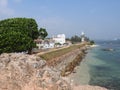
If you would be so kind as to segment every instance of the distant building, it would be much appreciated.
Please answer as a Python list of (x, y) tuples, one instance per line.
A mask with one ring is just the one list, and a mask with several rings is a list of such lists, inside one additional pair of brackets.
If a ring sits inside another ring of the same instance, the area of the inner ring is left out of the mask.
[(66, 34), (58, 34), (57, 36), (53, 36), (53, 38), (52, 38), (55, 42), (56, 43), (60, 43), (62, 45), (66, 42), (65, 35)]
[(53, 40), (45, 40), (44, 43), (43, 48), (45, 49), (50, 48), (54, 48), (55, 44)]
[(85, 40), (85, 33), (83, 31), (81, 34), (81, 42), (84, 42)]
[(57, 35), (57, 36), (50, 39), (46, 39), (44, 40), (37, 38), (39, 39), (34, 40), (36, 43), (36, 47), (37, 45), (38, 49), (46, 49), (51, 48), (60, 47), (64, 46), (64, 45), (66, 42), (65, 35), (64, 34), (61, 34)]
[(54, 48), (55, 44), (54, 41), (50, 39), (48, 40), (36, 39), (35, 41), (36, 43), (36, 47), (37, 45), (38, 49), (43, 49)]

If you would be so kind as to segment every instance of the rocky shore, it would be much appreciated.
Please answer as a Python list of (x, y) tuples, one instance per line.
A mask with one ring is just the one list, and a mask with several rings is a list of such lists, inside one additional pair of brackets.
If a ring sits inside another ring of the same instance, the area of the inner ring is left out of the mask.
[(35, 55), (30, 55), (22, 53), (4, 53), (0, 55), (0, 90), (108, 90), (106, 89), (101, 87), (95, 86), (88, 86), (90, 85), (84, 86), (75, 86), (72, 81), (68, 78), (67, 77), (63, 77), (61, 76), (61, 72), (68, 64), (72, 62), (75, 58), (81, 51), (79, 48), (78, 50), (76, 50), (67, 54), (67, 56), (65, 55), (61, 57), (57, 58), (57, 62), (53, 63), (55, 64), (49, 65), (46, 61), (41, 59), (39, 56)]
[(61, 78), (59, 73), (55, 68), (51, 68), (46, 65), (46, 61), (41, 59), (41, 58), (35, 55), (30, 55), (19, 53), (11, 53), (9, 54), (5, 53), (1, 55), (0, 56), (0, 90), (70, 90), (70, 86), (69, 85), (66, 81)]

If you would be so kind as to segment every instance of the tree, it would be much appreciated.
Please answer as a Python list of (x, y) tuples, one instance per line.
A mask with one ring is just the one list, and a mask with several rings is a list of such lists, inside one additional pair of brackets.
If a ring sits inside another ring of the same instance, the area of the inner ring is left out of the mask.
[(10, 18), (12, 19), (7, 19), (0, 21), (0, 33), (6, 32), (4, 33), (13, 31), (17, 32), (20, 32), (24, 34), (25, 34), (30, 37), (34, 40), (34, 39), (38, 38), (39, 34), (38, 32), (38, 28), (37, 24), (35, 20), (31, 18)]
[(36, 21), (34, 19), (28, 18), (10, 18), (12, 19), (7, 19), (0, 21), (0, 53), (7, 52), (17, 52), (28, 51), (30, 54), (32, 49), (35, 45), (33, 41), (33, 40), (37, 38), (38, 38), (39, 34)]
[(45, 39), (48, 35), (47, 31), (45, 30), (47, 29), (41, 28), (39, 30), (39, 34), (40, 38)]
[(92, 39), (90, 42), (90, 45), (94, 45), (95, 43)]
[(76, 35), (71, 37), (71, 42), (74, 43), (81, 42), (81, 38), (78, 36)]
[(7, 52), (7, 53), (14, 52), (20, 52), (27, 51), (33, 47), (35, 46), (35, 45), (32, 39), (26, 35), (19, 32), (11, 31), (13, 32), (0, 34), (0, 53)]

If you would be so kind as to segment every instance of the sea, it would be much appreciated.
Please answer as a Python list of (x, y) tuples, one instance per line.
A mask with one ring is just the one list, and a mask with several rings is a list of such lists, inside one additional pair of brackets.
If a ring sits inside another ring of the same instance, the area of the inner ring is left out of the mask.
[(98, 41), (95, 43), (99, 46), (90, 49), (89, 51), (88, 49), (88, 53), (85, 58), (85, 62), (87, 65), (89, 69), (89, 85), (95, 85), (104, 87), (110, 90), (120, 90), (120, 41)]

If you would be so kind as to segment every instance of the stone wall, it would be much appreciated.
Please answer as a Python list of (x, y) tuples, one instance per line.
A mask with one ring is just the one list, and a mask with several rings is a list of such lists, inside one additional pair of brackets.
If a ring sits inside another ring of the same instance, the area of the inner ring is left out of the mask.
[[(71, 89), (67, 86), (69, 85), (66, 81), (61, 78), (59, 73), (55, 68), (51, 68), (47, 66), (46, 65), (46, 61), (43, 60), (39, 57), (34, 55), (30, 55), (19, 53), (5, 53), (1, 55), (0, 56), (0, 90), (58, 90), (58, 88), (61, 90), (64, 88), (66, 88), (66, 90)], [(57, 88), (57, 89), (53, 89), (53, 88)], [(63, 86), (68, 85), (65, 87)]]
[[(0, 55), (0, 90), (83, 90), (82, 88), (78, 86), (72, 86), (72, 83), (67, 80), (64, 78), (60, 76), (60, 70), (56, 69), (61, 66), (56, 66), (57, 68), (52, 67), (47, 65), (46, 61), (43, 60), (39, 57), (35, 55), (29, 55), (22, 53), (5, 53)], [(80, 50), (72, 52), (67, 56), (63, 58), (66, 59), (66, 62), (69, 61), (69, 60), (72, 55), (76, 55), (79, 51)], [(99, 88), (95, 88), (95, 90), (98, 90), (100, 89)], [(62, 62), (65, 60), (62, 60), (60, 64), (62, 65)], [(89, 87), (88, 89), (83, 89), (85, 90), (90, 90)], [(101, 90), (105, 90), (107, 89), (102, 88)], [(91, 90), (93, 90), (94, 90), (94, 87), (90, 86), (93, 88)], [(87, 86), (83, 87), (85, 88)], [(68, 56), (70, 55), (70, 57)], [(62, 57), (61, 59), (63, 59)]]

